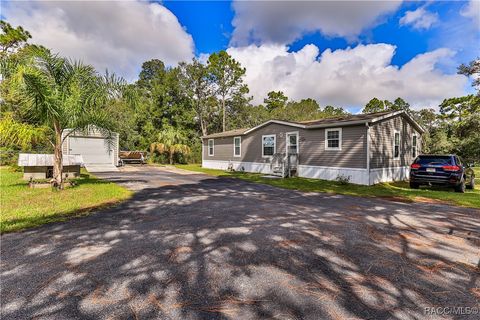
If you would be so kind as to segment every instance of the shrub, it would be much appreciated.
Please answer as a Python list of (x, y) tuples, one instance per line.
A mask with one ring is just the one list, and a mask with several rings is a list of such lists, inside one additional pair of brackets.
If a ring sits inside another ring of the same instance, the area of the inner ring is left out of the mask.
[(342, 185), (346, 185), (350, 183), (351, 176), (340, 174), (339, 176), (338, 174), (335, 180), (341, 184)]

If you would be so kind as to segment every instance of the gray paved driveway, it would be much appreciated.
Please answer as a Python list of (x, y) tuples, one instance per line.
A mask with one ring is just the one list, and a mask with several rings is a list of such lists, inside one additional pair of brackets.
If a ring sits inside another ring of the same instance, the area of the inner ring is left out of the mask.
[[(26, 232), (3, 235), (1, 239), (1, 319), (215, 319), (426, 319), (424, 307), (478, 306), (480, 295), (479, 247), (480, 213), (476, 210), (428, 204), (410, 204), (335, 195), (301, 193), (236, 180), (211, 178), (201, 175), (181, 175), (156, 169), (105, 175), (138, 191), (131, 201), (86, 217), (48, 225)], [(458, 318), (479, 319), (478, 315), (450, 316), (441, 319)]]

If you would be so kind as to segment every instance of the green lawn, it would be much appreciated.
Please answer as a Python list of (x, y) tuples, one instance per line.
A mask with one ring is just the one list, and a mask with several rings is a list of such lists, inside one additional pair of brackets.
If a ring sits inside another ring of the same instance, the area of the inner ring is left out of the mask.
[(480, 178), (480, 168), (476, 168), (477, 185), (475, 190), (468, 190), (463, 194), (457, 193), (450, 189), (423, 187), (417, 190), (409, 188), (408, 183), (404, 182), (387, 183), (379, 184), (372, 186), (364, 186), (352, 184), (344, 185), (334, 181), (300, 178), (299, 177), (283, 179), (262, 178), (260, 174), (235, 172), (227, 172), (220, 170), (202, 168), (199, 164), (192, 164), (188, 165), (176, 165), (177, 168), (204, 173), (215, 176), (221, 176), (238, 178), (254, 182), (266, 184), (288, 189), (313, 192), (321, 192), (361, 196), (391, 198), (408, 201), (439, 201), (456, 205), (469, 207), (480, 208)]
[(22, 180), (22, 172), (14, 172), (9, 168), (3, 166), (0, 170), (0, 202), (1, 206), (0, 225), (0, 233), (10, 232), (33, 227), (50, 222), (64, 220), (70, 217), (86, 214), (93, 209), (113, 204), (128, 198), (131, 196), (131, 192), (113, 183), (99, 180), (85, 172), (77, 180), (77, 185), (60, 191), (49, 188), (45, 189), (34, 189), (28, 188), (27, 181)]

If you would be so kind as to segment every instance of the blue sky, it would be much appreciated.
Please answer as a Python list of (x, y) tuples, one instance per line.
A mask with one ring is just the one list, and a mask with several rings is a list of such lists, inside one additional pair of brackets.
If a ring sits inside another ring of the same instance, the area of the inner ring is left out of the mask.
[(213, 52), (225, 49), (248, 70), (245, 79), (255, 103), (260, 103), (270, 90), (283, 90), (291, 99), (314, 98), (322, 105), (330, 104), (344, 107), (355, 112), (373, 97), (393, 100), (400, 95), (417, 108), (437, 106), (444, 98), (471, 93), (470, 79), (456, 74), (456, 69), (460, 63), (466, 63), (480, 55), (480, 0), (450, 1), (327, 1), (294, 2), (214, 1), (176, 1), (148, 2), (136, 0), (121, 1), (28, 1), (2, 2), (2, 17), (14, 25), (22, 25), (33, 34), (32, 42), (42, 44), (63, 55), (93, 64), (100, 72), (107, 69), (134, 82), (144, 61), (156, 58), (173, 67), (181, 61), (188, 61), (195, 57), (203, 59)]
[[(451, 45), (454, 39), (445, 37), (446, 33), (451, 25), (467, 25), (472, 23), (466, 18), (458, 14), (467, 3), (463, 1), (446, 1), (428, 2), (418, 1), (403, 3), (397, 12), (386, 17), (375, 27), (361, 34), (357, 40), (349, 41), (342, 37), (333, 37), (325, 36), (320, 32), (312, 32), (289, 44), (291, 51), (297, 51), (307, 44), (315, 44), (320, 48), (343, 49), (361, 43), (365, 44), (372, 43), (387, 43), (397, 45), (397, 51), (391, 63), (401, 66), (417, 55), (421, 53), (443, 47), (451, 47), (457, 51), (456, 62), (468, 62), (480, 54), (480, 33), (474, 34), (474, 27), (469, 30), (466, 26), (465, 33), (472, 31), (471, 38), (476, 44), (476, 48), (466, 48), (459, 44)], [(163, 4), (175, 14), (180, 22), (193, 37), (195, 44), (195, 55), (228, 49), (231, 35), (233, 31), (232, 21), (234, 14), (231, 1), (164, 1)], [(413, 10), (427, 5), (428, 10), (437, 14), (440, 21), (436, 22), (430, 28), (421, 30), (415, 29), (408, 26), (400, 26), (399, 21), (406, 11)], [(457, 65), (442, 65), (448, 71), (453, 71)]]

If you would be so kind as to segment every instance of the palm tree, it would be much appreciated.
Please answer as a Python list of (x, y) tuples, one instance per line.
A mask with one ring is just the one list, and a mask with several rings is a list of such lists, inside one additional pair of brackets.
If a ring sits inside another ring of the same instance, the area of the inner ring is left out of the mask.
[(39, 127), (29, 124), (16, 121), (11, 113), (4, 113), (0, 120), (0, 146), (8, 149), (15, 148), (20, 148), (25, 151), (30, 150), (35, 146), (43, 142), (47, 139), (48, 132), (48, 128), (43, 127)]
[[(106, 110), (107, 103), (113, 99), (119, 98), (123, 87), (123, 80), (117, 78), (113, 75), (100, 76), (93, 67), (78, 61), (73, 61), (59, 56), (42, 47), (32, 47), (31, 52), (23, 61), (15, 66), (15, 70), (9, 70), (12, 78), (12, 91), (18, 96), (22, 106), (33, 122), (40, 126), (48, 127), (52, 133), (49, 141), (54, 150), (53, 182), (59, 189), (63, 187), (62, 174), (63, 170), (62, 161), (63, 157), (62, 144), (71, 132), (76, 131), (88, 130), (89, 126), (94, 126), (111, 141), (113, 137), (112, 132), (114, 125)], [(65, 129), (73, 129), (65, 134)]]
[(151, 154), (155, 151), (168, 154), (169, 164), (173, 164), (173, 158), (175, 153), (185, 154), (189, 154), (190, 150), (189, 146), (185, 144), (186, 139), (182, 133), (178, 130), (170, 126), (168, 126), (158, 133), (157, 142), (151, 143), (150, 148)]

